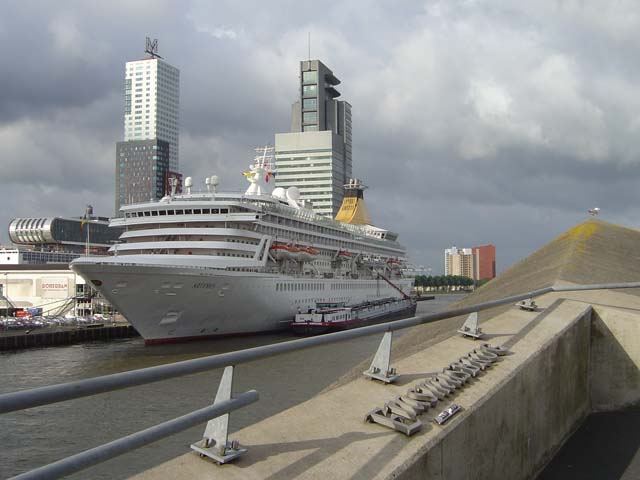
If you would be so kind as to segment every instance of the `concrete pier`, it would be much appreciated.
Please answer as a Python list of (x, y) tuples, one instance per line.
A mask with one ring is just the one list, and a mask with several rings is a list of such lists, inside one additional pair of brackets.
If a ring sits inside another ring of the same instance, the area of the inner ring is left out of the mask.
[[(506, 478), (530, 478), (547, 464), (557, 449), (595, 406), (612, 409), (640, 399), (628, 394), (601, 395), (613, 384), (615, 392), (624, 389), (625, 370), (615, 363), (609, 368), (597, 361), (599, 354), (591, 358), (590, 351), (617, 350), (616, 337), (592, 336), (594, 322), (603, 322), (597, 329), (610, 329), (601, 318), (617, 318), (630, 305), (640, 310), (640, 298), (611, 291), (609, 301), (620, 307), (593, 307), (580, 299), (559, 299), (555, 293), (537, 301), (543, 310), (538, 313), (511, 310), (483, 323), (489, 342), (505, 345), (513, 352), (421, 418), (425, 424), (421, 432), (411, 437), (362, 421), (367, 412), (404, 392), (418, 380), (438, 371), (474, 347), (474, 341), (455, 336), (394, 363), (403, 376), (398, 384), (386, 386), (360, 378), (330, 390), (304, 403), (236, 433), (233, 437), (250, 451), (233, 464), (221, 467), (190, 453), (152, 469), (134, 478), (210, 478), (237, 479), (280, 478), (324, 478), (329, 470), (335, 478), (421, 478), (492, 479), (500, 472)], [(465, 410), (443, 427), (429, 421), (452, 402), (461, 405)]]
[[(479, 342), (454, 334), (465, 318), (455, 318), (417, 327), (395, 343), (392, 361), (401, 377), (396, 384), (386, 386), (361, 377), (362, 365), (330, 388), (310, 400), (232, 434), (250, 452), (230, 464), (221, 467), (190, 452), (141, 474), (136, 479), (177, 478), (202, 479), (327, 478), (478, 479), (533, 479), (590, 412), (614, 410), (640, 402), (640, 292), (633, 290), (594, 291), (551, 293), (536, 299), (539, 309), (531, 313), (510, 305), (480, 314), (486, 342), (508, 348), (511, 354), (503, 357), (487, 371), (419, 417), (424, 424), (422, 430), (410, 437), (363, 420), (365, 415), (477, 347)], [(553, 284), (635, 281), (640, 279), (640, 232), (591, 220), (567, 232), (463, 301), (468, 305)], [(464, 409), (444, 426), (433, 423), (433, 418), (454, 401)]]

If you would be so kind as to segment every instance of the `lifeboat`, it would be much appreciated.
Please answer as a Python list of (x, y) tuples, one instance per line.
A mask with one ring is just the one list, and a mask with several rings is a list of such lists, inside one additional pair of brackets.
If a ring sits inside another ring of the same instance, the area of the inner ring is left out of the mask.
[(312, 261), (319, 255), (319, 251), (311, 247), (300, 247), (299, 249), (298, 256), (299, 260), (304, 262), (308, 262)]
[(272, 256), (277, 260), (283, 260), (295, 258), (292, 255), (291, 246), (282, 244), (274, 244), (269, 249)]
[(345, 250), (340, 250), (342, 251), (339, 251), (337, 256), (338, 258), (347, 259), (352, 257), (352, 254), (349, 252)]

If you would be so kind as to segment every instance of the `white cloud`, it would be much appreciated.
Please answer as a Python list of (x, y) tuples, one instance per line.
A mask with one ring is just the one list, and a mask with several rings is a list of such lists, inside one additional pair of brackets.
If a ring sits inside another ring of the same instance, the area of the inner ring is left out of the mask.
[[(399, 232), (418, 263), (440, 267), (441, 250), (451, 244), (496, 242), (503, 267), (582, 219), (587, 206), (603, 206), (603, 217), (634, 224), (640, 142), (640, 67), (635, 46), (640, 42), (640, 14), (634, 1), (620, 1), (603, 8), (601, 2), (563, 1), (516, 2), (499, 0), (374, 3), (328, 1), (320, 18), (310, 5), (290, 0), (271, 2), (194, 1), (183, 4), (170, 2), (87, 4), (81, 2), (34, 10), (29, 2), (14, 4), (13, 25), (1, 20), (0, 40), (15, 39), (15, 48), (4, 51), (13, 68), (0, 73), (0, 167), (5, 174), (0, 180), (13, 205), (0, 210), (0, 227), (14, 211), (37, 210), (32, 196), (36, 186), (46, 186), (38, 200), (50, 210), (64, 210), (65, 191), (71, 203), (112, 206), (115, 142), (122, 138), (122, 71), (124, 62), (141, 53), (145, 35), (159, 39), (163, 56), (181, 69), (181, 166), (197, 182), (206, 175), (220, 174), (223, 188), (244, 189), (241, 171), (247, 167), (253, 147), (273, 140), (273, 134), (289, 128), (291, 104), (297, 97), (298, 61), (307, 57), (307, 34), (312, 33), (312, 57), (322, 59), (343, 82), (338, 88), (354, 108), (354, 172), (370, 185), (371, 213), (380, 224)], [(49, 49), (35, 62), (29, 39)], [(97, 200), (84, 199), (84, 186), (91, 185)]]

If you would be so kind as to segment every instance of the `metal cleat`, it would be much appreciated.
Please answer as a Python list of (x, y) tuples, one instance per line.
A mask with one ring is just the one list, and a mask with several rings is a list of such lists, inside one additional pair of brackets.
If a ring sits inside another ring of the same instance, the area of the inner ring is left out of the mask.
[(430, 404), (427, 402), (422, 402), (412, 398), (406, 394), (399, 396), (395, 398), (396, 403), (401, 403), (409, 406), (414, 409), (417, 413), (419, 415), (425, 412), (430, 408)]
[(503, 356), (508, 354), (510, 352), (509, 351), (500, 346), (491, 346), (490, 344), (486, 343), (482, 344), (480, 348), (484, 351), (488, 351), (499, 356)]
[(385, 383), (391, 383), (399, 377), (395, 368), (390, 368), (390, 361), (393, 331), (386, 331), (380, 343), (377, 351), (369, 369), (363, 373), (364, 375), (370, 377), (368, 378), (379, 380)]
[(467, 318), (462, 326), (458, 331), (461, 335), (470, 337), (474, 339), (478, 339), (482, 338), (483, 334), (482, 330), (478, 325), (478, 312), (472, 312)]
[(449, 393), (449, 391), (442, 388), (440, 385), (434, 384), (429, 380), (425, 380), (423, 383), (418, 386), (420, 389), (425, 390), (430, 392), (439, 400), (443, 400)]
[(471, 377), (471, 375), (462, 371), (453, 369), (450, 367), (448, 367), (442, 371), (448, 374), (451, 378), (455, 378), (462, 382), (462, 384), (466, 384), (469, 380)]
[(468, 364), (465, 364), (460, 361), (459, 362), (455, 362), (451, 364), (450, 363), (450, 368), (461, 371), (471, 376), (472, 377), (476, 377), (478, 373), (480, 370), (479, 368)]
[(385, 403), (382, 411), (386, 414), (392, 413), (400, 416), (410, 420), (416, 420), (418, 413), (414, 408), (402, 402), (397, 402), (394, 400)]
[(479, 350), (474, 350), (471, 354), (484, 361), (490, 362), (490, 365), (494, 363), (498, 360), (498, 356), (490, 352), (486, 352)]
[(375, 423), (403, 433), (408, 436), (411, 436), (422, 428), (422, 422), (418, 419), (412, 421), (409, 419), (390, 413), (388, 415), (380, 408), (378, 407), (365, 416), (365, 421), (371, 423)]
[(451, 374), (454, 373), (443, 368), (443, 372), (439, 374), (439, 378), (444, 379), (447, 383), (451, 385), (455, 388), (461, 388), (464, 384), (465, 382)]
[(456, 387), (452, 385), (447, 382), (446, 379), (438, 375), (432, 378), (431, 381), (432, 384), (439, 385), (442, 389), (446, 391), (448, 395), (454, 392)]
[(518, 307), (522, 310), (532, 311), (536, 311), (537, 310), (537, 306), (533, 298), (530, 298), (523, 300), (514, 305)]
[[(219, 464), (224, 464), (234, 459), (247, 452), (247, 449), (241, 448), (237, 440), (231, 441), (228, 440), (228, 431), (229, 415), (228, 413), (208, 421), (202, 440), (191, 445), (191, 448), (202, 456), (209, 457)], [(214, 402), (214, 405), (223, 401), (231, 399), (234, 366), (229, 366), (225, 368)]]
[(474, 349), (472, 353), (476, 355), (480, 358), (493, 362), (497, 361), (498, 357), (499, 356), (487, 350), (478, 349)]
[(428, 403), (430, 407), (434, 407), (437, 403), (438, 399), (431, 391), (420, 385), (413, 388), (408, 390), (406, 395), (407, 397), (424, 403)]
[(470, 356), (470, 354), (464, 357), (461, 357), (460, 362), (466, 365), (469, 365), (475, 368), (477, 368), (481, 371), (483, 371), (487, 368), (487, 364), (476, 359)]

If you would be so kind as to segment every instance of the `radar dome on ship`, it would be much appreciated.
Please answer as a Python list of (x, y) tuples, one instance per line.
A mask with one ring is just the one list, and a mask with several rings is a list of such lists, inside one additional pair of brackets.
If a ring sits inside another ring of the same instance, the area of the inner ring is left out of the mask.
[(286, 194), (287, 199), (296, 201), (299, 200), (300, 196), (300, 191), (297, 187), (293, 186), (292, 186), (288, 188), (287, 187)]
[(284, 188), (280, 187), (276, 187), (272, 192), (272, 196), (277, 199), (285, 201), (287, 200), (286, 196), (286, 192)]
[(185, 178), (184, 183), (185, 187), (191, 187), (193, 184), (193, 180), (191, 176)]

